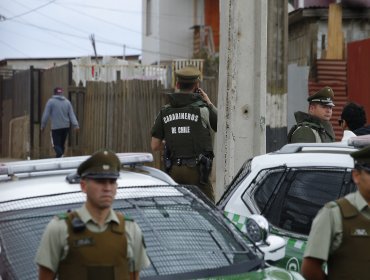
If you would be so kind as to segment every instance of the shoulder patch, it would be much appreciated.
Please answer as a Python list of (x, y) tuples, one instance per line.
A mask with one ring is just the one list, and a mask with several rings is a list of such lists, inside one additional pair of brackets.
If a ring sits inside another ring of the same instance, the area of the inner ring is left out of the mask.
[(332, 208), (339, 207), (337, 203), (335, 201), (331, 201), (327, 203), (326, 203), (324, 207), (326, 208), (330, 208), (328, 209)]

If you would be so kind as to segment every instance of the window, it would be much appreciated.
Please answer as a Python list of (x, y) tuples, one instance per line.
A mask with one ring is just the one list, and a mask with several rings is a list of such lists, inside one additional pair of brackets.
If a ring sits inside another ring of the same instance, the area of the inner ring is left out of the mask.
[(270, 172), (260, 182), (254, 194), (254, 199), (258, 207), (268, 220), (272, 224), (285, 230), (300, 234), (308, 234), (313, 220), (319, 209), (323, 207), (327, 202), (337, 199), (357, 189), (351, 179), (351, 173), (349, 169), (318, 169), (306, 168), (304, 169), (289, 169), (283, 177), (282, 171)]

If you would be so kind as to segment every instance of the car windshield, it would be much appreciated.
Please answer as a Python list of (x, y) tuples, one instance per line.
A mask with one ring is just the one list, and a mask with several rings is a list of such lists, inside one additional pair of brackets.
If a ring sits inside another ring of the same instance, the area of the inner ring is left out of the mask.
[[(188, 186), (178, 186), (174, 188), (161, 187), (164, 191), (161, 196), (161, 188), (151, 187), (119, 188), (114, 205), (114, 209), (134, 219), (139, 225), (143, 232), (151, 265), (140, 273), (141, 278), (156, 279), (157, 276), (165, 275), (171, 279), (179, 279), (176, 274), (187, 274), (206, 270), (209, 277), (209, 270), (216, 269), (222, 270), (223, 274), (249, 271), (260, 267), (263, 263), (263, 255), (250, 246), (242, 234), (234, 227), (226, 222), (221, 214), (213, 209), (190, 191)], [(79, 208), (83, 199), (80, 192), (72, 193), (13, 201), (0, 204), (0, 244), (1, 248), (0, 261), (0, 267), (5, 267), (5, 279), (36, 279), (36, 265), (33, 260), (44, 228), (54, 215), (73, 209)], [(200, 277), (197, 273), (188, 278)], [(38, 200), (43, 207), (36, 207)], [(155, 189), (157, 193), (152, 192), (150, 188)], [(170, 195), (168, 190), (174, 190)]]

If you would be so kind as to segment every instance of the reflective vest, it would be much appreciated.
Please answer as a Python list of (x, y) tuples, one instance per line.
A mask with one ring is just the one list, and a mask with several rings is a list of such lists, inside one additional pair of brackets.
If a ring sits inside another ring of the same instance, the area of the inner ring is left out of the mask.
[(350, 279), (352, 280), (369, 279), (370, 253), (369, 247), (370, 243), (370, 220), (366, 219), (347, 199), (343, 198), (337, 201), (342, 213), (343, 233), (343, 238), (340, 247), (329, 256), (328, 265), (328, 279)]
[(65, 259), (60, 262), (58, 273), (58, 279), (63, 280), (98, 280), (129, 279), (129, 271), (127, 255), (127, 240), (125, 232), (125, 221), (123, 215), (117, 213), (120, 223), (111, 222), (105, 231), (100, 233), (96, 233), (92, 232), (85, 227), (80, 219), (81, 228), (77, 228), (75, 223), (71, 220), (79, 218), (76, 212), (72, 212), (66, 217), (66, 221), (68, 229), (68, 253)]
[(183, 107), (173, 107), (169, 106), (162, 109), (161, 114), (164, 130), (166, 142), (166, 145), (170, 151), (170, 155), (171, 159), (184, 158), (197, 158), (202, 153), (213, 152), (213, 147), (210, 129), (203, 126), (202, 122), (200, 109), (201, 105), (197, 102)]

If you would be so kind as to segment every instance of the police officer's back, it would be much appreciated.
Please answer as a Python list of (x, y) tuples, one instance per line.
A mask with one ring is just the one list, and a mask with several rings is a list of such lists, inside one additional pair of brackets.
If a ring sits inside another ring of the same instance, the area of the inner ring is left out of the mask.
[(200, 71), (194, 67), (184, 67), (176, 72), (178, 92), (169, 94), (170, 103), (163, 107), (157, 117), (151, 132), (152, 136), (151, 146), (153, 151), (157, 151), (162, 150), (165, 143), (165, 163), (167, 171), (176, 182), (182, 184), (190, 184), (197, 185), (212, 200), (214, 200), (214, 194), (212, 185), (209, 178), (212, 166), (213, 155), (213, 143), (211, 130), (217, 131), (217, 111), (205, 92), (199, 87)]

